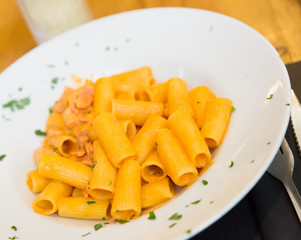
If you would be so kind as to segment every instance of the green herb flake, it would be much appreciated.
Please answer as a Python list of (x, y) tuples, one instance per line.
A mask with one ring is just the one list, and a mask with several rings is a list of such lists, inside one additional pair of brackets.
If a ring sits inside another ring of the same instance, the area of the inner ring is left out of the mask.
[(155, 143), (155, 147), (157, 148), (158, 147), (158, 143), (156, 141)]
[(215, 202), (213, 201), (208, 202), (211, 204), (212, 204)]
[(81, 237), (85, 237), (91, 234), (91, 232), (89, 232), (87, 233), (82, 235)]
[(252, 163), (256, 162), (255, 161), (254, 158), (251, 162)]
[(208, 181), (204, 180), (202, 180), (203, 185), (207, 185), (208, 183)]
[(9, 237), (10, 240), (14, 240), (19, 238), (15, 236), (14, 236), (13, 237)]
[(148, 219), (151, 220), (155, 220), (156, 218), (156, 216), (154, 212), (152, 210), (149, 214), (149, 215)]
[(19, 86), (18, 91), (22, 91), (23, 89), (24, 88), (20, 87)]
[(103, 225), (101, 224), (95, 224), (94, 227), (95, 231), (96, 231), (103, 227)]
[(57, 84), (58, 82), (58, 77), (56, 77), (52, 79), (51, 82), (53, 84)]
[(126, 220), (117, 220), (117, 222), (121, 223), (119, 224), (124, 224), (130, 221)]
[(290, 106), (290, 103), (287, 103), (286, 106)]
[(234, 166), (234, 162), (232, 160), (229, 167), (230, 168), (232, 168)]
[(174, 226), (178, 223), (174, 223), (170, 225), (169, 228), (175, 227)]
[(117, 213), (120, 211), (117, 209), (116, 212)]
[(59, 151), (58, 150), (58, 148), (54, 147), (52, 147), (52, 150), (55, 152)]
[(24, 107), (30, 103), (30, 99), (27, 97), (28, 98), (19, 99), (21, 100), (16, 100), (14, 99), (2, 105), (3, 108), (8, 108), (12, 111), (13, 111), (14, 113), (15, 109), (21, 110), (19, 109), (24, 109)]
[(109, 51), (110, 49), (110, 47), (108, 45), (106, 48), (106, 51)]
[(267, 145), (270, 145), (271, 143), (272, 142), (267, 142)]
[(53, 112), (53, 108), (51, 108), (53, 107), (49, 108), (49, 114), (52, 114)]
[(92, 169), (96, 166), (97, 162), (98, 161), (93, 161), (93, 164), (91, 168)]
[(38, 136), (46, 136), (47, 134), (47, 133), (40, 130), (35, 130), (35, 134)]
[(97, 203), (94, 201), (87, 201), (87, 204), (90, 205)]
[(177, 213), (173, 214), (168, 220), (178, 220), (182, 218), (182, 215), (180, 215)]
[(195, 205), (201, 202), (201, 199), (198, 200), (193, 202), (190, 204), (194, 204)]
[(273, 98), (273, 94), (269, 94), (271, 95), (267, 98), (265, 99), (269, 100)]
[(0, 161), (2, 161), (6, 156), (6, 154), (4, 154), (0, 156)]
[(232, 110), (230, 111), (234, 112), (236, 109), (233, 105), (232, 107)]
[(103, 216), (102, 220), (106, 220), (105, 216), (104, 218)]
[(109, 222), (104, 222), (106, 223), (102, 223), (105, 225), (109, 224)]
[(185, 232), (188, 234), (192, 233), (191, 232), (191, 229), (189, 229)]
[(17, 231), (17, 227), (16, 226), (12, 226), (11, 229), (14, 229), (12, 230)]
[(131, 221), (135, 216), (135, 214), (133, 214), (130, 218)]
[(65, 66), (66, 65), (69, 65), (69, 62), (68, 61), (64, 61)]

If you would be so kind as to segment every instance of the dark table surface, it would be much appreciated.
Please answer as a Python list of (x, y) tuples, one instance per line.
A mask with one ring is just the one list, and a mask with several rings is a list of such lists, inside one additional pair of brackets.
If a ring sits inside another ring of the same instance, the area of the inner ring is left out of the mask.
[[(290, 199), (284, 187), (281, 182), (266, 172), (260, 180), (250, 192), (231, 210), (222, 218), (205, 230), (190, 240), (301, 240), (301, 225), (295, 211)], [(293, 179), (298, 190), (301, 194), (301, 160), (295, 140), (291, 123), (290, 121), (286, 134), (286, 139), (290, 146), (295, 158), (295, 163)], [(286, 66), (289, 73), (292, 87), (299, 100), (301, 100), (301, 62), (297, 62)]]

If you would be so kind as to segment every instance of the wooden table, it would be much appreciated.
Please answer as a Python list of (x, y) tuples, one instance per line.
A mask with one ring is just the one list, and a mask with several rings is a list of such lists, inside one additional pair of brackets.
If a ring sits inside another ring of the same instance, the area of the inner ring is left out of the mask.
[[(268, 39), (278, 51), (285, 64), (297, 62), (301, 60), (301, 4), (300, 0), (203, 0), (87, 0), (90, 6), (95, 19), (105, 16), (125, 11), (144, 8), (169, 6), (188, 7), (204, 9), (221, 13), (235, 18), (253, 27)], [(37, 45), (26, 25), (18, 8), (14, 0), (0, 0), (0, 72), (20, 57)]]

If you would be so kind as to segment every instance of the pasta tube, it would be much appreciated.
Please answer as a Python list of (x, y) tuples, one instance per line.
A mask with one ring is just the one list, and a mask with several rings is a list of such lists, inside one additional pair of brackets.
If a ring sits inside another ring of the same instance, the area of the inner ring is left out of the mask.
[(124, 132), (121, 128), (120, 124), (115, 118), (112, 113), (103, 113), (96, 118), (93, 123), (94, 130), (96, 131), (98, 138), (108, 157), (114, 167), (118, 168), (123, 160), (127, 159), (136, 159), (137, 154), (135, 150)]
[(204, 120), (204, 116), (206, 104), (207, 100), (211, 99), (216, 98), (215, 94), (212, 92), (211, 92), (209, 88), (205, 86), (200, 86), (193, 89), (189, 92), (189, 100), (193, 110), (195, 114), (197, 126), (200, 128), (201, 128)]
[(162, 180), (142, 185), (141, 190), (141, 198), (142, 208), (146, 208), (153, 207), (169, 200), (174, 197), (174, 189), (172, 184), (169, 178), (164, 178)]
[(201, 132), (207, 144), (210, 148), (218, 147), (221, 143), (223, 139), (227, 129), (230, 120), (232, 108), (232, 101), (228, 99), (224, 98), (216, 98), (207, 102), (205, 112), (204, 122), (202, 127)]
[(58, 215), (62, 217), (73, 218), (85, 219), (96, 220), (102, 220), (111, 218), (110, 211), (110, 202), (107, 200), (101, 200), (92, 198), (78, 197), (65, 197), (60, 200), (58, 208)]
[(94, 117), (97, 117), (99, 114), (107, 112), (111, 112), (112, 106), (112, 100), (114, 96), (114, 91), (113, 82), (112, 78), (108, 78), (104, 77), (106, 78), (99, 78), (96, 82), (95, 86), (94, 103)]
[(59, 180), (66, 183), (70, 185), (84, 190), (87, 186), (91, 176), (91, 168), (79, 162), (53, 154), (45, 154), (41, 156), (38, 167), (38, 174), (43, 177)]
[(197, 168), (200, 168), (211, 161), (211, 155), (208, 147), (197, 125), (185, 107), (179, 107), (176, 111), (171, 114), (168, 119), (168, 125), (184, 148), (188, 154), (190, 158)]
[(34, 211), (40, 214), (46, 215), (50, 215), (56, 212), (58, 207), (59, 202), (62, 197), (65, 197), (70, 195), (72, 191), (72, 187), (67, 184), (57, 180), (52, 180), (47, 186), (37, 197), (34, 201), (32, 205)]
[(157, 148), (158, 153), (162, 163), (166, 170), (168, 176), (172, 179), (175, 184), (179, 186), (183, 186), (188, 184), (195, 180), (198, 174), (197, 170), (195, 166), (189, 159), (185, 151), (182, 147), (180, 143), (170, 129), (159, 129), (156, 134)]
[(135, 138), (136, 132), (136, 127), (133, 121), (129, 120), (119, 120), (118, 122), (120, 123), (121, 127), (126, 134), (126, 136), (130, 139), (128, 140), (133, 140), (134, 136)]
[(76, 139), (71, 136), (64, 136), (59, 135), (55, 136), (50, 136), (46, 137), (49, 145), (53, 147), (53, 149), (54, 149), (63, 156), (65, 157), (69, 157), (72, 152), (76, 151), (77, 148)]
[(138, 153), (137, 160), (140, 164), (142, 164), (152, 150), (154, 149), (155, 145), (155, 136), (158, 129), (163, 128), (167, 125), (167, 123), (166, 119), (160, 116), (156, 115), (150, 115), (142, 127), (134, 138), (132, 142), (132, 144), (134, 148), (137, 152)]
[(37, 169), (32, 171), (28, 172), (27, 176), (27, 180), (26, 183), (31, 192), (36, 193), (38, 193), (44, 190), (51, 180), (51, 179), (39, 176)]
[(141, 166), (141, 175), (144, 180), (148, 182), (153, 182), (158, 181), (164, 179), (167, 175), (166, 171), (156, 151), (153, 151), (149, 156), (143, 163)]
[(161, 102), (163, 103), (166, 102), (167, 98), (167, 83), (165, 82), (161, 83), (159, 83), (142, 89), (142, 90), (138, 92), (138, 97), (137, 99), (142, 101)]
[(189, 108), (190, 108), (188, 101), (188, 90), (186, 82), (183, 79), (179, 78), (172, 78), (168, 80), (168, 91), (167, 95), (168, 107), (169, 115), (173, 113), (179, 106), (185, 106)]
[(84, 190), (83, 189), (75, 188), (74, 188), (72, 192), (72, 197), (84, 197)]
[(163, 115), (164, 107), (163, 103), (156, 102), (136, 101), (124, 100), (118, 99), (114, 99), (112, 102), (112, 111), (115, 116), (118, 120), (131, 120), (136, 124), (134, 125), (142, 126), (145, 122), (148, 116), (154, 114), (162, 116)]
[(56, 153), (57, 152), (53, 151), (57, 149), (51, 150), (47, 148), (39, 147), (41, 148), (38, 148), (34, 151), (33, 156), (34, 161), (37, 166), (39, 161), (39, 160), (42, 155), (46, 153), (51, 153), (56, 155)]
[(136, 218), (140, 215), (141, 211), (141, 183), (140, 164), (135, 160), (125, 160), (122, 164), (119, 171), (115, 188), (115, 192), (112, 203), (111, 215), (116, 219), (123, 220), (131, 220)]
[(97, 199), (102, 199), (104, 200), (113, 198), (114, 188), (116, 179), (117, 171), (112, 165), (101, 146), (99, 141), (94, 141), (93, 146), (93, 156), (94, 166), (92, 170), (92, 174), (90, 182), (89, 187), (88, 193), (93, 197)]
[(126, 92), (123, 92), (121, 93), (117, 95), (116, 95), (115, 99), (132, 100), (135, 100), (135, 93), (134, 95), (130, 93)]

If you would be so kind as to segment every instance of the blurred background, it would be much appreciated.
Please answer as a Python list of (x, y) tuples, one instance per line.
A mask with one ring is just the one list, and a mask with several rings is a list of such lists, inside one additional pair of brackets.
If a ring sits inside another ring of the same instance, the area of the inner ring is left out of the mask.
[[(155, 7), (166, 7), (170, 6), (179, 7), (187, 7), (205, 9), (221, 13), (237, 19), (245, 23), (254, 28), (267, 38), (277, 50), (285, 64), (293, 63), (301, 60), (301, 0), (197, 0), (87, 0), (86, 3), (92, 14), (91, 19), (96, 19), (113, 14), (131, 10)], [(15, 0), (0, 0), (0, 73), (11, 64), (27, 52), (37, 46), (37, 42), (31, 33)], [(23, 1), (19, 0), (19, 3)], [(33, 0), (38, 2), (39, 0)]]

